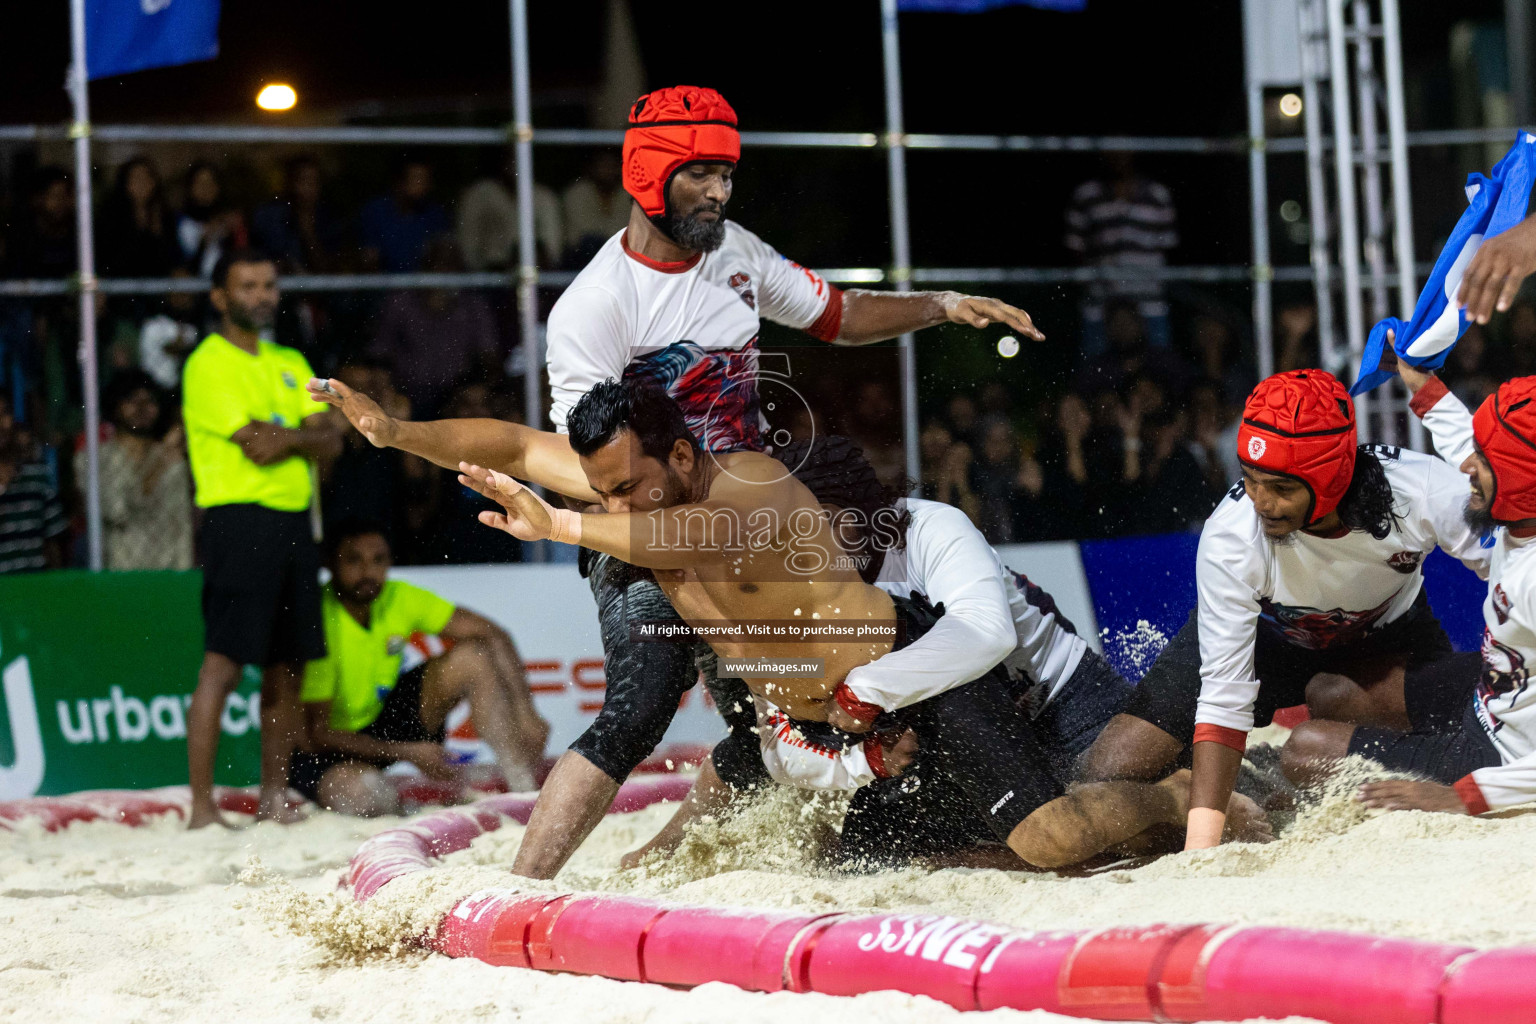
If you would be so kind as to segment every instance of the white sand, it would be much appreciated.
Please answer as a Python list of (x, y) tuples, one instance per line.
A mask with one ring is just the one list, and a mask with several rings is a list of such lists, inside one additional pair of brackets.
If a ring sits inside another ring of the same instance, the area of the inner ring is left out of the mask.
[[(956, 1012), (929, 1000), (886, 993), (860, 997), (856, 1008), (830, 997), (753, 994), (716, 984), (684, 993), (657, 987), (498, 968), (403, 950), (399, 944), (477, 886), (509, 882), (500, 866), (509, 863), (522, 832), (514, 825), (492, 833), (430, 873), (393, 883), (363, 909), (333, 894), (339, 871), (364, 837), (391, 824), (318, 815), (300, 826), (184, 833), (175, 819), (139, 829), (92, 822), (53, 835), (30, 829), (0, 836), (0, 1021), (271, 1021), (561, 1018), (569, 1021), (767, 1023), (791, 1013), (869, 1013), (904, 1024), (960, 1024)], [(607, 819), (557, 883), (564, 888), (597, 888), (713, 904), (944, 912), (1039, 928), (1184, 921), (1236, 921), (1337, 928), (1491, 945), (1536, 942), (1536, 897), (1518, 883), (1536, 863), (1536, 814), (1480, 819), (1424, 814), (1365, 815), (1343, 795), (1313, 811), (1276, 844), (1172, 856), (1145, 867), (1082, 879), (958, 870), (834, 878), (811, 871), (803, 839), (811, 812), (787, 793), (733, 824), (713, 827), (657, 869), (623, 873), (611, 868), (619, 854), (642, 841), (672, 812), (665, 806)], [(997, 1010), (984, 1024), (1043, 1024), (1063, 1017)]]

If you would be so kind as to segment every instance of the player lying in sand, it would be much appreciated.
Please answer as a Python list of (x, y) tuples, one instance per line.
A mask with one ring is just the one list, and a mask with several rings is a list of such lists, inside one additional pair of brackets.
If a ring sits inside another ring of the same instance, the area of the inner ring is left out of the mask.
[[(861, 716), (869, 713), (843, 684), (847, 672), (915, 639), (938, 619), (921, 601), (893, 597), (865, 583), (833, 553), (841, 552), (814, 497), (769, 456), (749, 452), (703, 457), (675, 402), (644, 382), (609, 382), (594, 387), (572, 412), (569, 438), (502, 424), (498, 437), (463, 423), (408, 424), (385, 417), (372, 402), (331, 381), (311, 385), (317, 399), (340, 407), (373, 443), (397, 446), (442, 464), (452, 464), (448, 442), (463, 441), (460, 453), (501, 463), (581, 500), (600, 500), (607, 513), (590, 515), (551, 507), (506, 475), (465, 462), (463, 481), (503, 506), (503, 513), (482, 512), (482, 521), (526, 540), (549, 538), (577, 543), (652, 570), (684, 619), (703, 629), (729, 623), (732, 634), (706, 637), (721, 657), (822, 659), (824, 673), (755, 681), (753, 691), (779, 705), (793, 720), (824, 723), (833, 703)], [(1089, 828), (1076, 819), (1090, 795), (1081, 795), (1041, 816), (1033, 814), (1061, 794), (1004, 682), (992, 676), (948, 691), (908, 710), (898, 724), (913, 728), (929, 757), (954, 766), (954, 781), (991, 830), (1025, 861), (1044, 867), (1073, 863), (1146, 828), (1112, 803)], [(761, 638), (746, 627), (836, 626), (865, 636), (804, 642)]]

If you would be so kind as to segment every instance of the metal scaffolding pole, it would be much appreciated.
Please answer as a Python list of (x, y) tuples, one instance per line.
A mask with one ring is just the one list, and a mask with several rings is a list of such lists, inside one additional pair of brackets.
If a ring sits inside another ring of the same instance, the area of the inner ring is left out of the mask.
[[(538, 279), (535, 220), (529, 58), (526, 0), (510, 0), (513, 130), (519, 246), (517, 293), (524, 368), (525, 422), (534, 429), (542, 429), (543, 421), (540, 327), (538, 312)], [(548, 543), (528, 545), (532, 561), (547, 561)]]
[(1261, 379), (1274, 373), (1275, 361), (1273, 340), (1272, 287), (1273, 272), (1268, 217), (1267, 163), (1263, 103), (1263, 84), (1252, 74), (1252, 62), (1248, 61), (1246, 75), (1248, 124), (1250, 137), (1249, 166), (1252, 227), (1253, 277), (1253, 311), (1258, 372)]
[[(1334, 158), (1339, 217), (1339, 256), (1342, 269), (1346, 329), (1342, 348), (1329, 350), (1322, 362), (1330, 373), (1343, 377), (1347, 366), (1362, 348), (1365, 333), (1361, 291), (1360, 248), (1357, 201), (1354, 174), (1353, 120), (1349, 92), (1350, 75), (1346, 55), (1346, 39), (1344, 23), (1344, 0), (1327, 0), (1329, 66), (1333, 114)], [(1363, 394), (1356, 401), (1357, 422), (1364, 426), (1369, 422), (1369, 403)]]
[(1324, 77), (1325, 62), (1322, 43), (1324, 29), (1323, 0), (1304, 0), (1298, 6), (1303, 97), (1303, 108), (1308, 188), (1310, 232), (1310, 259), (1316, 299), (1320, 362), (1332, 351), (1336, 335), (1333, 295), (1333, 269), (1330, 251), (1330, 217), (1323, 157), (1323, 108), (1319, 83)]
[[(1382, 0), (1382, 32), (1393, 206), (1393, 222), (1397, 283), (1399, 292), (1398, 315), (1406, 321), (1411, 317), (1418, 298), (1408, 157), (1399, 11), (1398, 0)], [(1407, 418), (1409, 445), (1416, 450), (1427, 450), (1426, 432), (1419, 417), (1410, 414)]]
[[(1504, 4), (1511, 118), (1517, 126), (1528, 126), (1532, 110), (1530, 93), (1532, 88), (1530, 0), (1505, 0)], [(1394, 8), (1393, 16), (1395, 22), (1397, 13)], [(1391, 0), (1384, 0), (1384, 7)]]
[[(881, 0), (881, 18), (885, 92), (887, 156), (892, 248), (891, 279), (897, 292), (911, 290), (911, 263), (903, 113), (902, 108), (897, 0)], [(915, 484), (921, 480), (917, 399), (917, 380), (914, 335), (907, 332), (899, 340), (904, 458), (908, 480)]]
[[(1369, 0), (1351, 0), (1355, 50), (1356, 86), (1365, 231), (1363, 251), (1369, 271), (1372, 322), (1389, 314), (1386, 266), (1386, 228), (1380, 159), (1380, 143), (1377, 119), (1377, 89)], [(1362, 403), (1357, 398), (1356, 405), (1361, 438), (1384, 440), (1397, 440), (1396, 430), (1388, 429), (1392, 406), (1378, 402)], [(1373, 425), (1369, 414), (1375, 405), (1382, 421)], [(1358, 336), (1363, 344), (1364, 328)], [(1353, 336), (1350, 340), (1352, 350), (1356, 340)]]
[(76, 187), (77, 236), (80, 288), (79, 300), (80, 340), (78, 352), (83, 384), (85, 448), (87, 465), (86, 508), (89, 568), (99, 572), (103, 566), (103, 548), (99, 448), (99, 390), (96, 326), (97, 281), (95, 275), (91, 194), (91, 161), (86, 44), (85, 0), (70, 0), (72, 62), (69, 75), (69, 89), (73, 103), (74, 122), (70, 131), (74, 144)]

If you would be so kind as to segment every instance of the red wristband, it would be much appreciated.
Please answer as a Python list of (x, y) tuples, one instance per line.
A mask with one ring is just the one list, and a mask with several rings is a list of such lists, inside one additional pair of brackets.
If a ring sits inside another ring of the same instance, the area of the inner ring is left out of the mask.
[(858, 699), (847, 686), (846, 682), (841, 682), (834, 690), (832, 696), (846, 714), (863, 724), (872, 723), (884, 709), (878, 705), (865, 702)]
[(1430, 378), (1412, 397), (1410, 401), (1410, 410), (1421, 419), (1448, 393), (1448, 388), (1438, 376), (1432, 374)]
[(864, 748), (869, 766), (876, 778), (885, 779), (893, 777), (886, 767), (884, 756), (884, 748), (878, 736), (870, 736), (863, 743)]
[(1486, 800), (1472, 774), (1469, 773), (1453, 784), (1453, 788), (1460, 798), (1470, 814), (1477, 815), (1485, 813), (1490, 810)]
[(1247, 732), (1209, 723), (1196, 724), (1192, 743), (1196, 743), (1210, 741), (1241, 752), (1246, 750)]

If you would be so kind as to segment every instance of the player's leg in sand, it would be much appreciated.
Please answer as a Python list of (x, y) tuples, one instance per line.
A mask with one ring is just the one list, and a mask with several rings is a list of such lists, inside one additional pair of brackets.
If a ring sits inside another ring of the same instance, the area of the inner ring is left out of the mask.
[(400, 813), (401, 806), (398, 792), (385, 778), (377, 767), (363, 762), (349, 761), (329, 767), (321, 777), (316, 789), (317, 802), (327, 809), (341, 814), (362, 817), (374, 817)]
[(257, 819), (291, 823), (302, 820), (303, 814), (288, 802), (288, 775), (291, 756), (303, 733), (303, 721), (299, 698), (303, 666), (292, 662), (278, 662), (263, 669), (261, 689), (261, 782)]
[(242, 667), (227, 656), (210, 651), (205, 653), (188, 713), (187, 723), (188, 757), (191, 803), (188, 821), (189, 828), (198, 828), (213, 824), (228, 825), (219, 812), (213, 796), (214, 769), (221, 730), (220, 720), (227, 697), (236, 688)]
[(542, 752), (542, 742), (532, 748), (529, 729), (520, 721), (516, 704), (498, 668), (498, 660), (491, 644), (477, 639), (458, 641), (451, 650), (427, 663), (421, 690), (421, 720), (429, 732), (436, 732), (442, 728), (449, 712), (462, 700), (469, 700), (471, 718), (477, 733), (490, 747), (496, 758), (498, 768), (511, 790), (524, 791), (534, 788), (533, 762)]

